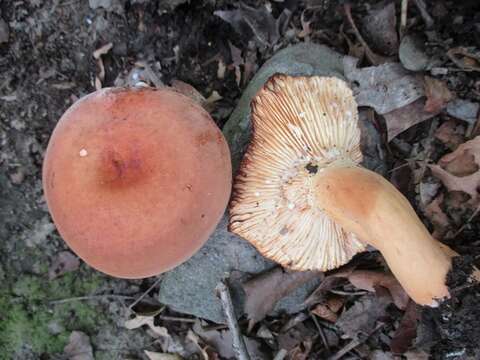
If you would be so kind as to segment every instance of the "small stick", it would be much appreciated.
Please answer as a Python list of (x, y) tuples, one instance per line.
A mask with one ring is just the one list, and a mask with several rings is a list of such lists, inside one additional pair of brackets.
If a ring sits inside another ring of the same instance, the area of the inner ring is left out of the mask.
[(327, 338), (326, 337), (322, 327), (320, 325), (316, 317), (316, 315), (311, 312), (310, 311), (310, 315), (321, 337), (323, 343), (328, 353), (330, 353), (330, 349)]
[(103, 295), (96, 295), (84, 296), (74, 297), (56, 300), (49, 301), (49, 304), (59, 304), (77, 301), (98, 300), (106, 299), (108, 298), (124, 300), (130, 300), (135, 298), (131, 296), (118, 295), (112, 294), (105, 294)]
[(128, 309), (130, 310), (136, 305), (152, 290), (161, 282), (162, 278), (163, 277), (159, 277), (144, 293), (131, 304), (129, 305)]
[(432, 28), (434, 24), (434, 20), (433, 19), (428, 12), (426, 4), (424, 0), (414, 0), (414, 2), (420, 13), (424, 21), (427, 28), (428, 29)]
[(241, 332), (237, 320), (230, 293), (229, 289), (224, 281), (221, 281), (216, 288), (217, 295), (220, 299), (224, 311), (228, 326), (232, 334), (233, 342), (233, 349), (238, 360), (250, 360), (250, 357), (246, 348), (242, 333)]
[(190, 318), (175, 317), (173, 316), (160, 315), (158, 316), (160, 320), (168, 321), (181, 322), (190, 323), (194, 323), (198, 320)]
[(353, 340), (340, 350), (334, 355), (327, 360), (338, 360), (340, 359), (346, 354), (367, 340), (371, 335), (384, 326), (384, 324), (378, 324), (375, 329), (362, 339), (358, 339), (358, 338)]
[(400, 39), (402, 39), (405, 33), (407, 22), (408, 1), (409, 0), (402, 0), (401, 5), (401, 16), (399, 32), (400, 36)]
[(354, 32), (355, 36), (360, 43), (363, 47), (365, 51), (365, 55), (372, 64), (373, 65), (378, 65), (385, 62), (386, 59), (383, 57), (374, 53), (368, 45), (362, 36), (353, 19), (351, 12), (351, 4), (344, 4), (344, 11), (347, 19)]

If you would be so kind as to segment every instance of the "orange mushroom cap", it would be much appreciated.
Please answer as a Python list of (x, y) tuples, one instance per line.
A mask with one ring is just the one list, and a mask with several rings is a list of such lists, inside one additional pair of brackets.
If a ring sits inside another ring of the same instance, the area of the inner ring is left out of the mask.
[(174, 267), (191, 257), (208, 239), (225, 210), (231, 190), (231, 166), (229, 149), (222, 134), (206, 111), (188, 98), (171, 90), (109, 88), (94, 92), (72, 105), (59, 121), (48, 144), (43, 167), (43, 186), (48, 207), (60, 234), (75, 253), (91, 266), (113, 276), (127, 278), (141, 278), (156, 275)]

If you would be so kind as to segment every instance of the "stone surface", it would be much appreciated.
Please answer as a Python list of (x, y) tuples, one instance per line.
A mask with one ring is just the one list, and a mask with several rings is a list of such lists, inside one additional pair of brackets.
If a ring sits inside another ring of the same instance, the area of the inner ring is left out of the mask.
[(399, 58), (403, 66), (407, 69), (413, 71), (421, 71), (426, 69), (429, 63), (429, 58), (426, 54), (424, 50), (424, 45), (423, 41), (419, 37), (408, 35), (403, 38), (399, 48)]
[(229, 144), (232, 155), (232, 161), (235, 169), (237, 167), (250, 138), (251, 129), (250, 126), (250, 102), (253, 97), (268, 79), (268, 78), (277, 73), (281, 73), (295, 76), (308, 75), (314, 75), (335, 76), (342, 77), (343, 67), (342, 56), (325, 46), (308, 43), (302, 43), (297, 45), (286, 48), (277, 53), (261, 67), (242, 94), (238, 104), (223, 129), (224, 134)]
[[(230, 282), (232, 286), (232, 294), (237, 313), (240, 317), (242, 313), (244, 297), (240, 284), (249, 274), (256, 274), (272, 268), (275, 264), (262, 257), (248, 242), (227, 231), (227, 219), (225, 215), (214, 233), (202, 249), (188, 261), (166, 274), (161, 284), (159, 294), (159, 301), (168, 305), (173, 310), (190, 314), (219, 323), (223, 323), (224, 319), (222, 307), (215, 294), (215, 288), (222, 279), (235, 275)], [(318, 281), (313, 281), (298, 289), (277, 304), (276, 311), (296, 312), (302, 310), (302, 303), (306, 296), (318, 285)]]
[[(220, 303), (215, 295), (215, 288), (220, 280), (233, 275), (230, 279), (235, 307), (238, 315), (242, 315), (244, 295), (239, 284), (249, 276), (271, 269), (275, 264), (264, 258), (246, 241), (227, 231), (227, 220), (225, 216), (211, 237), (201, 250), (185, 263), (165, 274), (159, 290), (159, 300), (174, 310), (190, 314), (219, 323), (224, 322), (223, 312)], [(244, 92), (236, 108), (223, 129), (231, 150), (234, 167), (238, 165), (250, 138), (250, 103), (252, 98), (271, 75), (281, 73), (292, 75), (318, 75), (343, 77), (343, 56), (323, 46), (302, 43), (280, 51), (262, 66)], [(384, 172), (385, 166), (380, 136), (371, 122), (365, 116), (361, 116), (362, 148), (365, 158), (364, 165), (375, 171)], [(303, 301), (318, 284), (318, 280), (314, 280), (299, 288), (277, 304), (275, 311), (294, 313), (303, 309)]]

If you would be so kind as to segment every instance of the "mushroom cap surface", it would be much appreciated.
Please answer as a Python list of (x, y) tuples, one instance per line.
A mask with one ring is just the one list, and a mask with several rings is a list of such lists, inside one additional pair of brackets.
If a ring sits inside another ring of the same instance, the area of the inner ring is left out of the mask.
[(365, 250), (366, 246), (355, 234), (346, 231), (326, 214), (315, 199), (313, 176), (327, 167), (358, 164), (362, 159), (357, 107), (352, 92), (343, 80), (331, 77), (294, 77), (283, 75), (274, 75), (257, 94), (252, 102), (252, 138), (234, 183), (232, 200), (230, 204), (230, 230), (249, 241), (265, 256), (289, 268), (297, 270), (329, 270), (345, 264), (357, 253)]
[(231, 189), (231, 166), (229, 149), (222, 134), (206, 111), (187, 97), (168, 89), (139, 89), (107, 88), (95, 92), (83, 98), (70, 107), (58, 122), (49, 142), (43, 165), (43, 186), (48, 207), (60, 234), (74, 252), (92, 267), (113, 276), (125, 278), (141, 278), (157, 275), (176, 266), (191, 257), (206, 241), (220, 219), (227, 205)]

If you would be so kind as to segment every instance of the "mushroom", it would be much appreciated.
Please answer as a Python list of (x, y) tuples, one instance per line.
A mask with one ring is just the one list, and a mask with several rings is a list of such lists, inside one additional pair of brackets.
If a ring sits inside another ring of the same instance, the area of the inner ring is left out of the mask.
[(230, 230), (249, 241), (265, 256), (289, 268), (296, 270), (330, 270), (347, 263), (355, 254), (365, 250), (368, 243), (381, 252), (393, 273), (413, 300), (419, 304), (433, 306), (450, 295), (445, 282), (455, 252), (432, 237), (424, 226), (407, 200), (394, 186), (381, 176), (361, 166), (360, 134), (357, 107), (352, 92), (343, 80), (326, 77), (295, 77), (276, 75), (269, 80), (255, 97), (252, 103), (253, 137), (235, 179), (230, 211)]
[(48, 208), (60, 234), (75, 253), (91, 266), (105, 273), (121, 278), (142, 278), (159, 274), (174, 267), (191, 257), (206, 241), (220, 219), (227, 205), (231, 189), (231, 166), (229, 149), (223, 136), (207, 112), (187, 97), (169, 89), (133, 88), (107, 88), (92, 93), (73, 104), (60, 119), (50, 139), (43, 164), (43, 186)]

